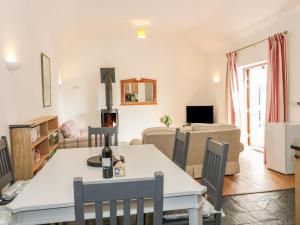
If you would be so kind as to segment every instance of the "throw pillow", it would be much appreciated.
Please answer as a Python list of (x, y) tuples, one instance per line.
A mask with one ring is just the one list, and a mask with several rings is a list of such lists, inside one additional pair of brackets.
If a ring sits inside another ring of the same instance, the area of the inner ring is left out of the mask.
[(65, 138), (74, 137), (78, 137), (80, 134), (80, 129), (78, 128), (73, 120), (68, 120), (67, 122), (63, 123), (62, 127), (61, 125), (61, 130)]

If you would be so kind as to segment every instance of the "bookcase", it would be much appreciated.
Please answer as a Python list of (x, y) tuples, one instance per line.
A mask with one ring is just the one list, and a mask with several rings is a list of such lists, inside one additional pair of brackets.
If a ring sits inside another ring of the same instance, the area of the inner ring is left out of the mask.
[(11, 151), (12, 161), (16, 180), (24, 180), (31, 179), (45, 164), (52, 156), (56, 151), (59, 146), (58, 137), (58, 120), (57, 116), (46, 116), (42, 117), (22, 123), (14, 124), (10, 125), (10, 129)]

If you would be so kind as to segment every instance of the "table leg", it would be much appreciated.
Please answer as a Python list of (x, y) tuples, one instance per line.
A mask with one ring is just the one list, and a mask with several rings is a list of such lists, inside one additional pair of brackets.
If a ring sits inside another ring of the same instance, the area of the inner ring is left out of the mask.
[(189, 225), (203, 225), (202, 214), (202, 207), (198, 208), (192, 208), (188, 210), (189, 214)]

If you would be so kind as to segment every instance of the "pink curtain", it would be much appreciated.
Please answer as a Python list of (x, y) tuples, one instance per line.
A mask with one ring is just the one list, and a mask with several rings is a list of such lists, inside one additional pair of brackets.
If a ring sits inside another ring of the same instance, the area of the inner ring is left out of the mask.
[(268, 38), (269, 45), (268, 68), (268, 74), (267, 97), (267, 109), (266, 113), (267, 119), (266, 117), (267, 122), (287, 122), (287, 78), (288, 74), (287, 69), (286, 43), (286, 37), (284, 33), (280, 33)]
[[(269, 44), (268, 65), (267, 98), (266, 122), (287, 122), (287, 80), (288, 79), (286, 45), (286, 36), (283, 32), (272, 36), (268, 40)], [(266, 151), (268, 151), (267, 146), (265, 146), (265, 156), (266, 156)], [(267, 158), (265, 157), (265, 163)]]
[(230, 124), (236, 124), (239, 120), (239, 110), (240, 110), (238, 106), (239, 99), (239, 86), (237, 68), (236, 64), (237, 54), (236, 52), (234, 52), (226, 54), (227, 60), (227, 67), (226, 80), (225, 101), (226, 115), (227, 123)]

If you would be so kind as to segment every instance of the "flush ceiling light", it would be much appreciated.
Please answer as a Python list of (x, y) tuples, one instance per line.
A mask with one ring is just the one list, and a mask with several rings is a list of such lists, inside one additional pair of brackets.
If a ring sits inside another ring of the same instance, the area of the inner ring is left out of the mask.
[(142, 28), (138, 30), (137, 29), (137, 34), (136, 32), (137, 38), (141, 39), (145, 39), (146, 37), (146, 33), (144, 29)]
[(136, 20), (132, 21), (132, 24), (136, 26), (142, 27), (146, 26), (150, 24), (150, 21), (141, 19)]

